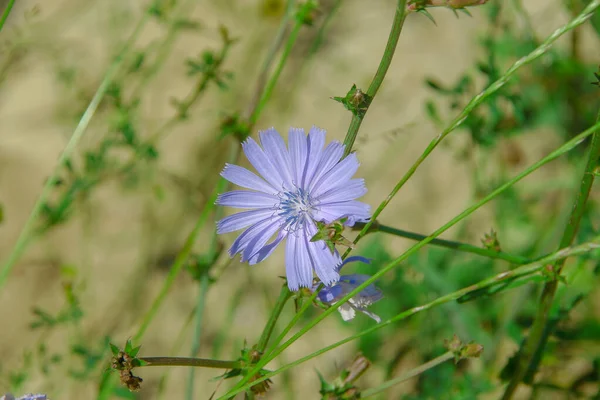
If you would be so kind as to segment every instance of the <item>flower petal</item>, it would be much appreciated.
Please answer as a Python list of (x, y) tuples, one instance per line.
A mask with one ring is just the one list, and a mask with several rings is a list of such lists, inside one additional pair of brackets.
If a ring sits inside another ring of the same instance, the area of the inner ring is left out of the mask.
[(324, 284), (329, 286), (338, 281), (339, 279), (339, 274), (337, 271), (337, 267), (342, 261), (336, 250), (333, 254), (322, 239), (313, 243), (309, 240), (317, 233), (317, 229), (313, 221), (306, 221), (304, 228), (304, 239), (312, 265), (318, 277)]
[(299, 290), (300, 286), (300, 279), (298, 275), (300, 269), (297, 265), (298, 260), (296, 256), (296, 250), (298, 243), (298, 236), (294, 233), (290, 233), (292, 234), (288, 234), (286, 245), (285, 257), (286, 275), (288, 287), (291, 291), (295, 291)]
[(242, 145), (243, 150), (248, 160), (263, 178), (275, 188), (281, 188), (284, 182), (276, 167), (271, 162), (264, 152), (255, 140), (249, 137)]
[(229, 253), (232, 257), (236, 254), (244, 251), (248, 245), (257, 235), (261, 235), (265, 230), (271, 229), (271, 226), (281, 224), (281, 218), (277, 216), (272, 216), (259, 221), (252, 225), (239, 235), (233, 243), (229, 250)]
[(239, 186), (269, 194), (277, 194), (278, 190), (274, 188), (262, 179), (247, 169), (233, 164), (226, 164), (225, 167), (221, 173), (221, 176), (227, 180)]
[(270, 219), (270, 217), (274, 216), (274, 211), (270, 209), (264, 209), (262, 210), (251, 210), (237, 213), (226, 217), (217, 222), (217, 234), (223, 234), (243, 229), (264, 219)]
[(319, 205), (318, 209), (313, 214), (315, 220), (324, 221), (328, 223), (346, 217), (350, 218), (347, 225), (352, 226), (357, 221), (364, 221), (370, 219), (370, 207), (368, 204), (357, 201), (345, 201), (341, 202), (335, 202)]
[(307, 156), (307, 140), (303, 129), (299, 128), (290, 128), (288, 138), (288, 144), (294, 182), (293, 183), (298, 187), (301, 183), (305, 168)]
[[(244, 262), (248, 261), (254, 256), (261, 251), (276, 232), (280, 229), (281, 225), (280, 221), (274, 221), (273, 223), (257, 233), (254, 236), (248, 243), (242, 254), (241, 261)], [(270, 248), (264, 251), (268, 252)]]
[(272, 253), (278, 246), (281, 242), (287, 235), (284, 230), (280, 230), (279, 234), (272, 243), (266, 245), (248, 260), (250, 265), (254, 265), (262, 261), (271, 255)]
[(360, 164), (357, 159), (356, 155), (353, 153), (346, 157), (331, 169), (328, 173), (321, 177), (317, 183), (314, 186), (311, 192), (312, 196), (318, 197), (326, 191), (334, 187), (345, 185), (350, 178), (355, 174)]
[(338, 271), (339, 272), (343, 266), (352, 262), (356, 262), (356, 261), (364, 263), (369, 264), (371, 263), (371, 259), (360, 256), (351, 256), (347, 258), (346, 258), (343, 263), (339, 266)]
[(308, 154), (302, 182), (302, 187), (305, 188), (309, 186), (318, 167), (321, 160), (321, 156), (325, 142), (326, 131), (313, 126), (309, 131), (307, 143), (308, 145), (307, 152)]
[(267, 208), (274, 209), (280, 201), (279, 197), (269, 194), (258, 192), (241, 190), (237, 190), (223, 193), (219, 195), (216, 201), (216, 204), (224, 206), (253, 209), (254, 208)]
[(326, 175), (340, 160), (342, 158), (345, 147), (343, 144), (337, 141), (332, 141), (334, 142), (329, 143), (323, 152), (317, 170), (314, 175), (311, 182), (308, 186), (308, 191), (311, 193), (315, 185), (320, 180), (322, 176)]
[(343, 185), (339, 185), (328, 190), (316, 198), (321, 204), (331, 202), (337, 202), (353, 200), (361, 197), (368, 192), (363, 179), (352, 179)]
[(260, 141), (264, 149), (264, 151), (279, 172), (287, 189), (289, 190), (293, 189), (293, 183), (294, 179), (291, 172), (291, 160), (285, 143), (282, 137), (274, 128), (267, 129), (269, 130), (259, 132)]

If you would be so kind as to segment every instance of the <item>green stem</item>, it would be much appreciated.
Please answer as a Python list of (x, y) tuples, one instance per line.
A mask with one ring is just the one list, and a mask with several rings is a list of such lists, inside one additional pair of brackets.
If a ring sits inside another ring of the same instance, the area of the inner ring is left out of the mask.
[(289, 55), (299, 34), (299, 32), (302, 27), (303, 23), (297, 20), (291, 31), (280, 59), (274, 71), (266, 85), (256, 107), (249, 118), (250, 125), (254, 125), (266, 104), (271, 97), (272, 93)]
[[(172, 266), (160, 292), (154, 301), (149, 311), (145, 314), (140, 326), (133, 340), (135, 342), (140, 342), (150, 323), (154, 319), (168, 292), (188, 259), (200, 230), (204, 225), (206, 221), (215, 207), (215, 202), (219, 193), (223, 192), (229, 183), (221, 177), (211, 196), (207, 202), (193, 229), (188, 236), (183, 248), (178, 254)], [(229, 160), (236, 160), (239, 154), (239, 146), (237, 142), (232, 145), (230, 152)]]
[(277, 300), (270, 317), (262, 333), (257, 346), (257, 350), (261, 353), (263, 353), (269, 341), (271, 335), (275, 327), (275, 325), (287, 301), (291, 298), (292, 294), (289, 290), (286, 283), (282, 287), (280, 294)]
[[(191, 351), (191, 357), (195, 357), (198, 353), (200, 348), (200, 341), (202, 333), (202, 325), (206, 299), (208, 289), (209, 279), (207, 274), (203, 274), (199, 286), (198, 302), (196, 306), (196, 313), (195, 317), (196, 321)], [(195, 369), (190, 369), (188, 379), (188, 384), (186, 388), (186, 400), (193, 400), (195, 373)]]
[[(499, 259), (507, 261), (514, 264), (522, 265), (531, 262), (528, 258), (490, 250), (465, 243), (458, 242), (441, 239), (433, 239), (430, 244), (470, 253), (494, 259)], [(428, 236), (394, 228), (376, 223), (371, 226), (370, 232), (381, 232), (418, 241), (425, 239)], [(355, 228), (360, 229), (366, 224), (364, 223), (355, 223)]]
[(149, 13), (144, 13), (134, 30), (116, 57), (107, 71), (101, 83), (87, 108), (83, 114), (75, 130), (60, 156), (52, 174), (47, 180), (26, 222), (8, 259), (0, 272), (0, 290), (2, 289), (10, 273), (18, 260), (24, 252), (30, 240), (34, 230), (34, 225), (43, 207), (51, 193), (57, 181), (57, 178), (64, 164), (71, 156), (77, 144), (82, 137), (102, 100), (123, 62), (130, 48), (137, 39), (149, 17)]
[(10, 13), (15, 2), (15, 0), (9, 0), (9, 1), (3, 13), (0, 17), (0, 33)]
[[(278, 30), (261, 67), (255, 91), (246, 114), (246, 119), (250, 119), (254, 113), (263, 93), (267, 79), (268, 74), (276, 54), (283, 42), (290, 20), (295, 8), (295, 0), (287, 0), (286, 10), (278, 28)], [(258, 119), (258, 116), (254, 116), (254, 120)]]
[(241, 368), (242, 366), (241, 361), (229, 361), (208, 359), (179, 357), (141, 357), (138, 359), (146, 363), (140, 367), (153, 366), (182, 366), (201, 367), (227, 369), (232, 369)]
[[(590, 128), (578, 135), (539, 161), (535, 163), (462, 212), (430, 235), (407, 250), (400, 256), (383, 267), (372, 276), (360, 285), (340, 299), (329, 308), (310, 322), (288, 340), (276, 349), (270, 352), (257, 363), (254, 369), (229, 392), (227, 393), (225, 398), (229, 397), (244, 384), (256, 373), (270, 361), (283, 351), (299, 338), (336, 310), (340, 306), (356, 295), (385, 274), (399, 265), (411, 255), (415, 253), (429, 243), (438, 236), (462, 220), (525, 177), (541, 167), (545, 164), (557, 158), (577, 146), (586, 137), (590, 135), (598, 128), (600, 128), (600, 122)], [(308, 307), (306, 303), (293, 319), (297, 321)], [(509, 275), (513, 272), (519, 270), (520, 267), (503, 274)], [(315, 291), (312, 298), (316, 297)]]
[[(545, 283), (536, 316), (528, 338), (522, 348), (522, 352), (519, 358), (519, 362), (510, 382), (503, 395), (504, 400), (511, 399), (520, 383), (532, 366), (532, 360), (535, 354), (544, 349), (548, 336), (544, 334), (550, 311), (558, 285), (558, 278), (565, 263), (564, 259), (556, 262), (553, 266), (554, 279)], [(561, 248), (571, 245), (575, 239), (581, 219), (583, 215), (594, 179), (594, 172), (600, 156), (600, 132), (596, 131), (593, 135), (586, 165), (581, 182), (569, 220), (564, 230), (559, 246)], [(597, 124), (600, 120), (600, 111), (597, 118)], [(537, 366), (533, 366), (535, 370)]]
[[(569, 31), (581, 25), (589, 19), (600, 5), (600, 0), (593, 0), (581, 14), (565, 25), (556, 30), (539, 46), (532, 52), (518, 60), (508, 69), (504, 75), (472, 99), (446, 129), (430, 142), (428, 146), (422, 154), (397, 184), (389, 195), (379, 206), (367, 224), (354, 240), (355, 244), (365, 236), (372, 224), (377, 218), (397, 193), (412, 176), (420, 165), (446, 136), (460, 126), (472, 111), (492, 95), (505, 85), (518, 69), (532, 62), (546, 53), (556, 40)], [(343, 256), (344, 259), (351, 252), (349, 248)]]
[[(371, 100), (375, 97), (383, 81), (391, 63), (396, 49), (400, 34), (406, 18), (406, 0), (398, 0), (393, 22), (392, 26), (385, 49), (376, 73), (372, 80), (366, 94)], [(368, 109), (368, 106), (362, 115), (353, 115), (353, 116), (344, 141), (345, 148), (344, 157), (348, 155), (351, 151), (360, 127)]]
[(377, 387), (365, 390), (361, 392), (361, 398), (366, 398), (385, 391), (390, 388), (396, 385), (419, 375), (449, 360), (454, 358), (454, 352), (448, 351), (442, 355), (415, 368), (410, 370), (398, 377), (387, 381)]
[[(542, 275), (548, 263), (561, 259), (590, 252), (600, 248), (600, 235), (591, 241), (575, 247), (563, 249), (530, 264), (517, 267), (513, 270), (504, 272), (438, 298), (430, 302), (407, 310), (388, 320), (375, 325), (365, 330), (323, 348), (269, 373), (265, 374), (251, 383), (244, 382), (244, 384), (237, 386), (218, 400), (230, 398), (236, 394), (249, 388), (253, 385), (270, 378), (289, 369), (356, 339), (363, 337), (397, 322), (440, 305), (456, 300), (471, 293), (495, 286), (504, 282), (537, 274)], [(337, 304), (341, 304), (346, 300), (342, 299)], [(334, 309), (334, 305), (325, 312)], [(256, 367), (261, 368), (260, 361)], [(255, 373), (253, 369), (249, 374)]]

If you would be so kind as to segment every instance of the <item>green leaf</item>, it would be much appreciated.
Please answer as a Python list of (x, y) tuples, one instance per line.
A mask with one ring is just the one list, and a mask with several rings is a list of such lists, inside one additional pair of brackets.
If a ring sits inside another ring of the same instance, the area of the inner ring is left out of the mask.
[(113, 355), (113, 356), (117, 357), (120, 351), (120, 349), (115, 345), (111, 343), (109, 343), (110, 348)]

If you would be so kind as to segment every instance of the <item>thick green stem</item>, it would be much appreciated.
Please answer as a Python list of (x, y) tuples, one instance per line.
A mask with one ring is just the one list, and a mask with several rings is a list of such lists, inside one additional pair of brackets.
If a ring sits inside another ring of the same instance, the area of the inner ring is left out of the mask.
[(242, 368), (241, 362), (237, 361), (229, 361), (208, 359), (179, 357), (141, 357), (138, 359), (146, 363), (140, 367), (153, 366), (184, 366), (229, 369)]
[[(530, 368), (534, 354), (544, 349), (548, 336), (544, 334), (550, 311), (558, 285), (558, 278), (566, 261), (563, 259), (556, 262), (553, 266), (554, 279), (545, 284), (542, 293), (538, 310), (532, 327), (529, 336), (523, 346), (518, 365), (509, 384), (506, 389), (502, 399), (506, 400), (511, 399), (526, 373)], [(558, 247), (563, 248), (572, 244), (578, 231), (579, 224), (583, 215), (594, 179), (594, 173), (600, 157), (600, 132), (596, 131), (592, 137), (588, 158), (581, 182), (570, 217)], [(596, 120), (600, 122), (600, 111)]]
[[(429, 244), (479, 255), (490, 258), (503, 260), (517, 265), (525, 264), (532, 261), (525, 257), (517, 256), (501, 252), (490, 250), (465, 243), (458, 242), (441, 239), (433, 239)], [(371, 226), (370, 232), (381, 232), (418, 241), (425, 239), (428, 236), (394, 228), (376, 223)], [(366, 224), (364, 223), (355, 223), (355, 228), (360, 229)]]
[(15, 2), (15, 0), (9, 0), (9, 1), (1, 16), (0, 17), (0, 32), (1, 32), (8, 17), (10, 13)]
[[(505, 85), (516, 72), (522, 67), (532, 62), (546, 53), (556, 40), (566, 33), (581, 25), (589, 19), (600, 5), (600, 0), (593, 0), (581, 14), (565, 25), (555, 31), (539, 46), (532, 52), (518, 60), (508, 69), (504, 75), (472, 99), (446, 129), (430, 142), (428, 146), (422, 154), (397, 184), (387, 198), (382, 202), (373, 215), (370, 222), (368, 223), (354, 240), (355, 244), (365, 236), (372, 224), (398, 192), (411, 177), (422, 163), (439, 144), (444, 138), (461, 125), (471, 112), (488, 98)], [(343, 258), (347, 257), (351, 250), (349, 248), (343, 256)]]
[(267, 346), (277, 321), (286, 303), (290, 298), (292, 294), (289, 290), (286, 283), (282, 287), (280, 294), (273, 309), (270, 317), (262, 333), (257, 346), (257, 350), (261, 353), (263, 353)]
[(387, 381), (377, 387), (362, 391), (361, 394), (361, 398), (366, 398), (385, 391), (390, 388), (396, 385), (419, 375), (449, 360), (454, 358), (454, 352), (448, 351), (442, 355), (419, 366), (410, 370), (398, 377)]
[[(400, 34), (406, 18), (406, 0), (398, 0), (393, 22), (386, 46), (378, 68), (372, 80), (366, 93), (371, 100), (375, 97), (383, 81), (391, 63), (396, 49)], [(348, 131), (344, 140), (345, 150), (344, 157), (348, 155), (351, 151), (360, 127), (368, 108), (360, 115), (353, 115)]]
[[(496, 286), (505, 282), (535, 275), (543, 275), (547, 264), (564, 258), (588, 253), (600, 248), (600, 235), (591, 241), (575, 247), (563, 249), (527, 265), (520, 266), (511, 271), (507, 271), (481, 281), (477, 283), (440, 297), (430, 302), (407, 310), (388, 320), (372, 326), (365, 330), (314, 352), (276, 370), (265, 374), (253, 382), (238, 385), (218, 400), (230, 398), (236, 394), (249, 388), (253, 385), (270, 378), (291, 368), (314, 358), (347, 343), (370, 334), (402, 320), (435, 307), (461, 298), (475, 292), (480, 292), (487, 288)], [(256, 368), (262, 368), (260, 362)], [(344, 303), (343, 299), (337, 304)], [(332, 306), (327, 312), (335, 308)], [(249, 374), (255, 373), (254, 369)]]

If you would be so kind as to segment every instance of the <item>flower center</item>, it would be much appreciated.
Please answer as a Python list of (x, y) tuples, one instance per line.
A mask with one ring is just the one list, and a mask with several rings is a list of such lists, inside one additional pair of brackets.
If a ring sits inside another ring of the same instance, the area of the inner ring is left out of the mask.
[(280, 195), (281, 199), (279, 206), (279, 215), (285, 218), (285, 225), (290, 230), (294, 230), (302, 226), (306, 217), (312, 218), (312, 213), (315, 209), (315, 203), (308, 192), (300, 188), (295, 191), (284, 192)]

